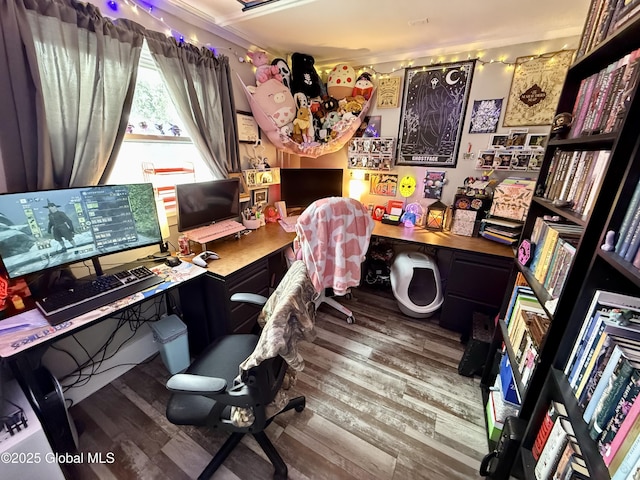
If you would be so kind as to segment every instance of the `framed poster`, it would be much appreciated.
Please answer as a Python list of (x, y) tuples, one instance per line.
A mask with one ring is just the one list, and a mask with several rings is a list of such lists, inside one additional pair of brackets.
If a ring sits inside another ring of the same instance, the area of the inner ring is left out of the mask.
[(399, 104), (400, 84), (401, 78), (399, 77), (389, 77), (385, 78), (378, 79), (377, 96), (377, 101), (376, 108), (397, 108)]
[(545, 54), (536, 58), (529, 56), (517, 58), (503, 122), (503, 127), (543, 125), (551, 125), (556, 110), (564, 79), (573, 58), (574, 49)]
[(452, 168), (456, 166), (459, 144), (475, 61), (465, 61), (438, 65), (410, 68), (406, 70), (403, 101), (399, 135), (398, 156), (398, 165), (434, 166)]
[(395, 197), (396, 196), (398, 181), (398, 175), (394, 174), (374, 173), (370, 173), (370, 194)]
[(242, 111), (237, 111), (236, 113), (238, 132), (238, 141), (242, 143), (255, 143), (260, 137), (258, 125), (251, 113)]

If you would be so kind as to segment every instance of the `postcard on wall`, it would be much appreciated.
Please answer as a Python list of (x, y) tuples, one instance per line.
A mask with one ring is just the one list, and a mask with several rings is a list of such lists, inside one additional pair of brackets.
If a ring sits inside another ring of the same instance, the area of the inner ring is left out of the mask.
[(492, 99), (490, 100), (475, 100), (472, 109), (470, 124), (469, 133), (495, 133), (497, 129), (502, 108), (503, 99)]
[(388, 77), (386, 78), (382, 78), (378, 80), (377, 95), (377, 101), (376, 108), (398, 108), (399, 104), (400, 87), (401, 77)]
[(427, 171), (425, 175), (424, 182), (424, 198), (440, 199), (442, 195), (442, 189), (444, 185), (445, 181), (445, 176), (446, 172), (442, 171)]
[(563, 84), (560, 80), (564, 78), (573, 58), (574, 50), (564, 50), (553, 52), (536, 57), (517, 57), (503, 122), (504, 127), (532, 125), (551, 125), (554, 116)]

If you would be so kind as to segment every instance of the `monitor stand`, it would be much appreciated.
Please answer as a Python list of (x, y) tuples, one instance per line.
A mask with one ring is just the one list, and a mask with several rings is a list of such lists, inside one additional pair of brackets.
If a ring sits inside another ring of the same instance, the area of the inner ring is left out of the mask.
[(93, 256), (92, 261), (96, 276), (102, 276), (104, 273), (100, 263), (98, 257), (94, 257)]

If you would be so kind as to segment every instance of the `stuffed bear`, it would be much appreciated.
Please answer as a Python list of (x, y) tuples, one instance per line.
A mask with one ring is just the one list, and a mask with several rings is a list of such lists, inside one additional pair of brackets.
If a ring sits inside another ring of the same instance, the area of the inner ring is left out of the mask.
[(254, 87), (247, 87), (252, 94), (254, 100), (258, 105), (264, 114), (271, 118), (279, 129), (283, 132), (282, 128), (292, 123), (296, 115), (296, 104), (292, 95), (288, 88), (284, 86), (281, 82), (275, 79), (271, 79), (258, 86)]
[(295, 52), (291, 58), (291, 89), (292, 93), (302, 92), (309, 98), (321, 97), (324, 93), (324, 86), (314, 66), (315, 61), (313, 57), (306, 54)]
[(275, 58), (271, 63), (272, 66), (276, 66), (282, 79), (282, 83), (291, 90), (291, 71), (288, 64), (285, 59), (279, 58)]
[(264, 83), (268, 80), (272, 78), (282, 82), (282, 77), (277, 66), (268, 64), (267, 53), (263, 51), (257, 51), (255, 52), (247, 52), (247, 54), (256, 68), (255, 74), (256, 80), (256, 85), (258, 86)]

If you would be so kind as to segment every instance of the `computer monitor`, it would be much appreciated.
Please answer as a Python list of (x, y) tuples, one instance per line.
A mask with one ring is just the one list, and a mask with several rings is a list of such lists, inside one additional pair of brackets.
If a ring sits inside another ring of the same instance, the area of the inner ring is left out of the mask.
[(9, 276), (13, 278), (109, 254), (141, 247), (161, 244), (162, 240), (152, 184), (140, 184), (97, 186), (19, 193), (0, 194), (0, 255)]
[(208, 225), (224, 220), (238, 218), (240, 214), (240, 204), (239, 199), (240, 187), (239, 178), (233, 178), (204, 182), (176, 185), (176, 197), (178, 217), (178, 231), (187, 231), (201, 226)]
[(336, 196), (342, 196), (343, 190), (343, 169), (304, 168), (298, 169), (280, 169), (280, 188), (281, 198), (286, 204), (288, 208), (305, 208), (315, 201), (321, 198)]

